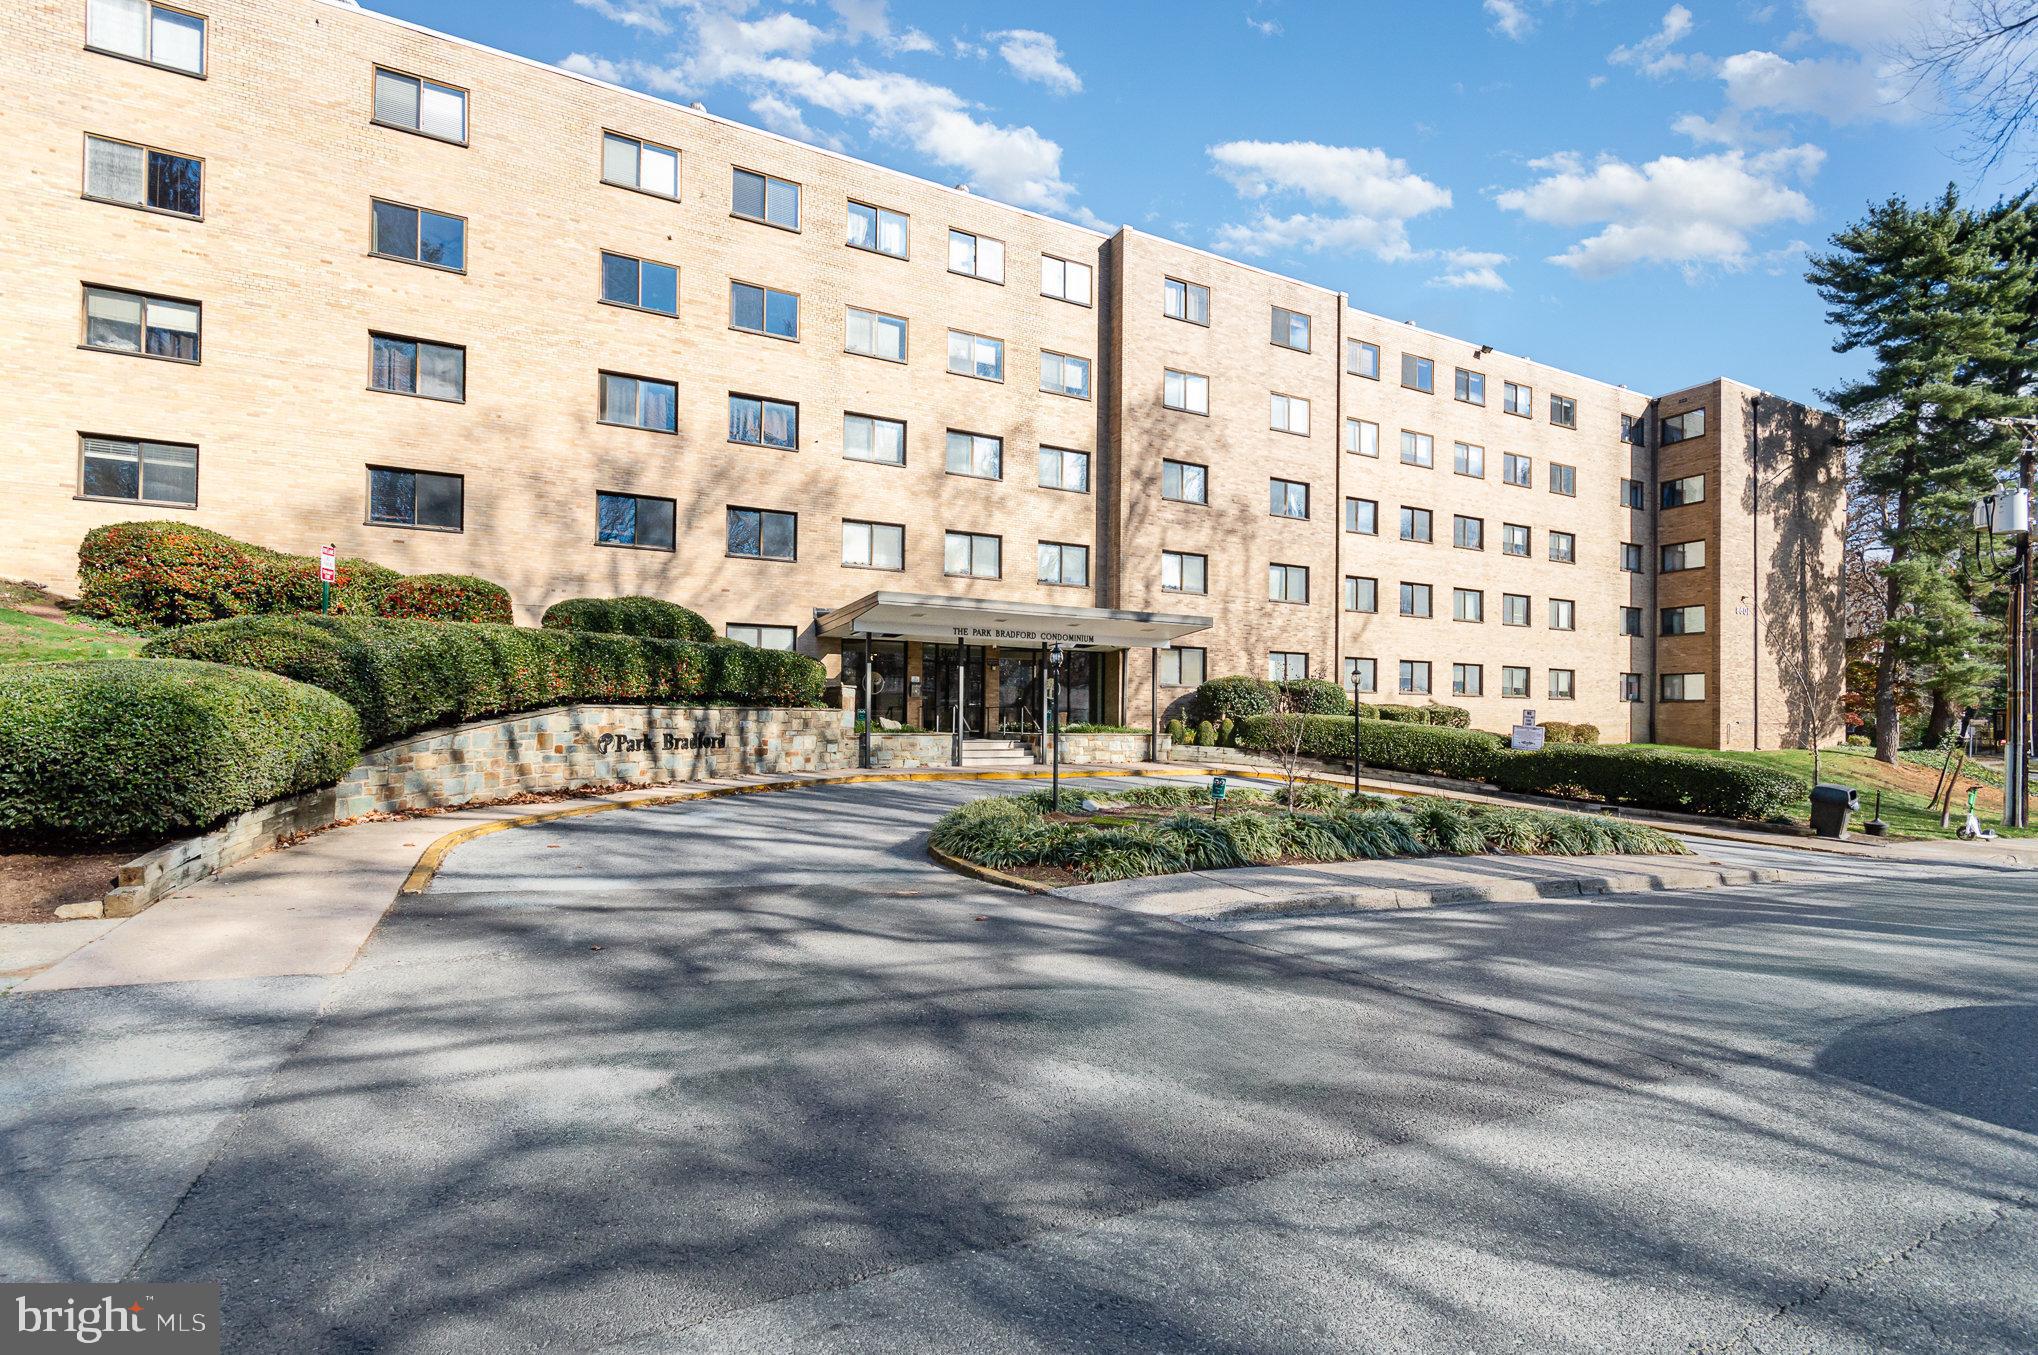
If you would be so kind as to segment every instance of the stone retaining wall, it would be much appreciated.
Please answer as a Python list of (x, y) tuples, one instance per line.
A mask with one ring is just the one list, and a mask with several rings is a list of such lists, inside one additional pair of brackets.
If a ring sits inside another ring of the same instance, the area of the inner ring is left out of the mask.
[[(1103, 733), (1061, 734), (1061, 758), (1064, 764), (1093, 765), (1129, 765), (1148, 761), (1149, 736), (1145, 734)], [(1161, 750), (1154, 760), (1166, 761), (1170, 742), (1164, 734), (1160, 739)]]
[[(876, 732), (871, 737), (871, 768), (896, 770), (951, 767), (953, 762), (953, 737), (946, 733), (894, 733)], [(858, 756), (856, 742), (852, 735), (845, 765), (855, 766)]]

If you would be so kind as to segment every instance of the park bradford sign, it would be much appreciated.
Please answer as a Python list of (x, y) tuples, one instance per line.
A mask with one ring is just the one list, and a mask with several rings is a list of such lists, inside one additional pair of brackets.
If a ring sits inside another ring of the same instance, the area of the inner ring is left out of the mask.
[(596, 753), (601, 756), (638, 752), (667, 752), (722, 749), (727, 747), (727, 735), (698, 732), (684, 734), (668, 731), (656, 734), (648, 731), (640, 736), (606, 731), (594, 739)]
[(939, 643), (1037, 648), (1054, 644), (1095, 648), (1166, 648), (1182, 637), (1208, 629), (1212, 619), (1205, 617), (962, 597), (876, 592), (816, 617), (819, 637), (848, 644), (864, 639), (904, 639)]

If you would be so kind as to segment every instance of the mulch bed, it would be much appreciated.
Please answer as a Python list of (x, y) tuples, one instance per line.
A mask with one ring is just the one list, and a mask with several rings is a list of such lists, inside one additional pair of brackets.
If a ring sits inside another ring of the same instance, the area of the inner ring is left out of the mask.
[(115, 884), (117, 868), (140, 853), (135, 849), (107, 852), (47, 854), (31, 853), (0, 853), (0, 923), (42, 923), (58, 921), (53, 911), (60, 905), (102, 898)]

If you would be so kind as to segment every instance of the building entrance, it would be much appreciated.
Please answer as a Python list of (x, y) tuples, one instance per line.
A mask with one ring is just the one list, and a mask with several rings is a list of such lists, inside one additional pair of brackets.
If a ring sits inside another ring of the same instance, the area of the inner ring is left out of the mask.
[(925, 686), (935, 697), (927, 724), (937, 732), (955, 732), (958, 714), (957, 683), (961, 683), (961, 733), (967, 738), (985, 733), (985, 652), (982, 646), (948, 646), (929, 644), (923, 649), (923, 671), (926, 675)]

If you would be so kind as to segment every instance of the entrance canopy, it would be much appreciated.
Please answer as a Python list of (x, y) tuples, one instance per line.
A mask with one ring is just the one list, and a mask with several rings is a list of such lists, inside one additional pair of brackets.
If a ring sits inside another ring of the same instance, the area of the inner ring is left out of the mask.
[(1210, 617), (889, 592), (876, 592), (826, 613), (817, 620), (818, 635), (826, 639), (904, 639), (956, 644), (1032, 647), (1055, 642), (1089, 648), (1167, 648), (1182, 637), (1210, 628)]

